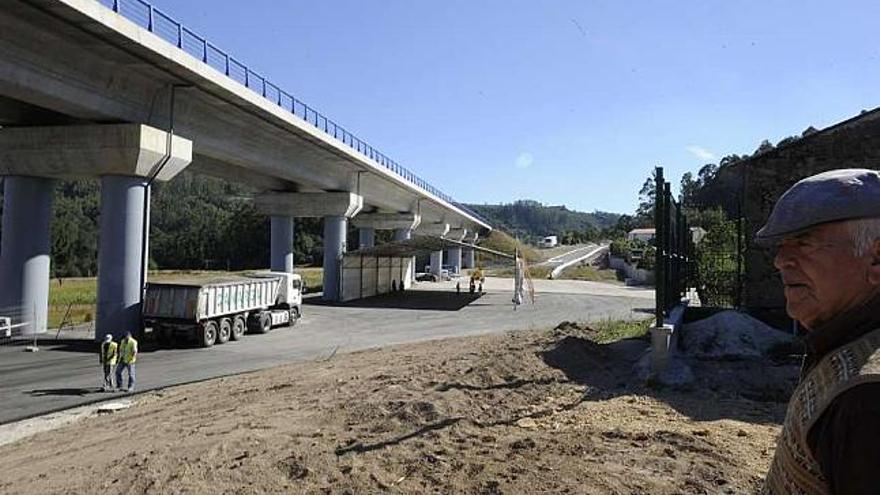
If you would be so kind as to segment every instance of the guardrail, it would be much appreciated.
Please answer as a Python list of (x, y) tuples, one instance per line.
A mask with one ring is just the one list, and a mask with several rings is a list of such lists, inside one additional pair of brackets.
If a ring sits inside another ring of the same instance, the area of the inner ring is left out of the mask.
[(249, 68), (244, 64), (144, 0), (97, 0), (102, 4), (132, 22), (156, 35), (221, 73), (312, 125), (411, 183), (451, 204), (488, 225), (486, 220), (454, 199), (351, 133), (347, 130)]

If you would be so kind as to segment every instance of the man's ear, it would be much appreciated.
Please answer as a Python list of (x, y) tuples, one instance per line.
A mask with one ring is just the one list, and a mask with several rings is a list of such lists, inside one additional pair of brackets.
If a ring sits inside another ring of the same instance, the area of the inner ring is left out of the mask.
[(871, 263), (869, 267), (868, 278), (869, 282), (876, 287), (880, 287), (880, 239), (876, 239), (873, 244), (872, 248), (869, 253), (871, 259)]

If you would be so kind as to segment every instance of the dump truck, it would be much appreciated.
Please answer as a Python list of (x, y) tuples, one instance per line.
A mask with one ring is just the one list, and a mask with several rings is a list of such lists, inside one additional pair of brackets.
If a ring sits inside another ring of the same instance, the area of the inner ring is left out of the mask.
[(301, 316), (302, 292), (302, 278), (297, 274), (278, 272), (264, 272), (251, 274), (201, 278), (180, 279), (164, 282), (151, 282), (147, 284), (142, 310), (144, 329), (149, 328), (160, 345), (166, 345), (180, 337), (194, 339), (203, 347), (239, 340), (247, 330), (253, 333), (266, 333), (273, 327), (283, 325), (294, 325)]

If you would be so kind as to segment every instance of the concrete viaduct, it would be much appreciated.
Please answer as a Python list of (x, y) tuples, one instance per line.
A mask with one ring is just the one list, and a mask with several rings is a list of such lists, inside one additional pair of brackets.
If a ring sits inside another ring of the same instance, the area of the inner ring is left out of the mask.
[[(325, 299), (336, 300), (338, 261), (346, 250), (348, 221), (359, 228), (360, 247), (373, 245), (376, 229), (395, 229), (395, 240), (408, 239), (413, 232), (469, 240), (492, 228), (484, 220), (366, 143), (165, 14), (140, 0), (4, 0), (0, 17), (0, 175), (4, 176), (4, 204), (0, 245), (0, 310), (14, 308), (26, 334), (46, 331), (50, 261), (52, 202), (54, 180), (87, 177), (101, 178), (97, 335), (137, 330), (148, 249), (150, 186), (154, 181), (167, 181), (184, 169), (250, 185), (260, 191), (254, 201), (271, 219), (271, 270), (292, 271), (294, 219), (299, 216), (324, 218)], [(463, 266), (461, 249), (449, 251), (453, 268)], [(432, 254), (432, 269), (441, 270), (443, 252)], [(473, 266), (473, 253), (464, 252), (464, 266)]]

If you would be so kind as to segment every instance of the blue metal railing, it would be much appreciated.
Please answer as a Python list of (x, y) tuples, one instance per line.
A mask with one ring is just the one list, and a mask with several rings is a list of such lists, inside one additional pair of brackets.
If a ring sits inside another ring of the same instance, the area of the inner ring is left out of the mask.
[(103, 5), (182, 50), (298, 117), (408, 181), (464, 211), (488, 225), (487, 221), (426, 181), (377, 150), (342, 127), (269, 81), (208, 41), (144, 0), (97, 0)]

